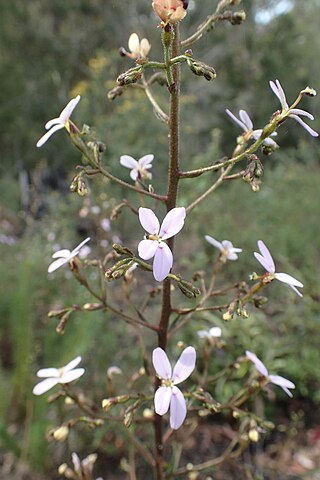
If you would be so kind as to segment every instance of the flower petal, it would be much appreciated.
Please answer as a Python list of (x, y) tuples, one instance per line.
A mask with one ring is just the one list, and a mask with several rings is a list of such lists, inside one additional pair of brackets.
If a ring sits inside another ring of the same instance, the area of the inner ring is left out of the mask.
[(279, 81), (277, 79), (276, 82), (270, 81), (269, 84), (271, 88), (279, 100), (281, 104), (283, 110), (287, 110), (288, 109), (288, 105), (287, 103), (285, 94)]
[(136, 33), (132, 33), (129, 38), (128, 45), (130, 51), (138, 56), (139, 56), (140, 50), (140, 43), (138, 35)]
[(138, 246), (138, 251), (139, 255), (142, 259), (147, 260), (153, 257), (155, 254), (157, 250), (159, 245), (157, 241), (149, 240), (141, 240)]
[(172, 394), (172, 389), (169, 387), (162, 386), (157, 389), (157, 390), (155, 394), (154, 401), (155, 412), (159, 415), (164, 415), (168, 411)]
[(72, 382), (80, 377), (85, 373), (85, 369), (83, 368), (77, 368), (79, 369), (75, 369), (65, 372), (63, 372), (61, 378), (59, 379), (59, 383), (63, 384)]
[(140, 53), (142, 57), (146, 57), (148, 54), (151, 48), (151, 44), (149, 42), (146, 38), (144, 38), (141, 40), (140, 47)]
[(299, 281), (293, 277), (285, 273), (275, 273), (275, 275), (274, 275), (276, 279), (284, 283), (298, 287), (303, 287), (303, 284)]
[(172, 267), (173, 263), (173, 256), (171, 251), (168, 245), (164, 242), (160, 242), (156, 251), (154, 260), (153, 265), (153, 273), (156, 280), (160, 282), (164, 280), (168, 275)]
[(179, 388), (174, 386), (172, 389), (172, 392), (170, 406), (170, 425), (172, 429), (179, 429), (183, 423), (185, 419), (187, 412), (186, 402), (184, 397), (182, 393)]
[(67, 259), (69, 258), (71, 254), (70, 250), (67, 249), (63, 249), (56, 252), (52, 255), (52, 258), (63, 258)]
[(186, 215), (185, 207), (177, 207), (179, 208), (174, 208), (167, 213), (162, 223), (159, 234), (163, 239), (167, 239), (175, 235), (182, 229)]
[(225, 109), (226, 112), (232, 120), (236, 123), (246, 132), (247, 130), (247, 126), (242, 122), (228, 109)]
[(48, 273), (52, 273), (53, 272), (65, 264), (68, 263), (69, 259), (70, 258), (59, 258), (50, 264), (48, 268)]
[(138, 168), (135, 168), (131, 170), (130, 175), (131, 179), (134, 181), (136, 181), (139, 175), (139, 171)]
[(139, 219), (141, 224), (145, 231), (146, 231), (151, 234), (158, 234), (160, 228), (160, 224), (158, 219), (155, 214), (151, 209), (140, 207), (139, 210)]
[[(45, 129), (48, 130), (55, 125), (60, 124), (61, 124), (60, 118), (56, 118), (49, 120), (45, 125)], [(64, 128), (64, 125), (63, 126)]]
[(132, 157), (128, 155), (122, 155), (120, 158), (120, 164), (125, 167), (128, 168), (133, 169), (138, 167), (138, 162)]
[(299, 297), (303, 297), (303, 295), (297, 288), (292, 285), (289, 285), (289, 286)]
[(36, 395), (41, 395), (49, 390), (53, 387), (58, 384), (59, 380), (58, 378), (48, 378), (46, 379), (35, 385), (35, 386), (33, 389), (33, 394)]
[(154, 158), (154, 156), (153, 154), (149, 154), (140, 158), (138, 161), (139, 166), (145, 168), (151, 168), (151, 164)]
[(180, 383), (187, 379), (191, 374), (195, 368), (196, 356), (196, 352), (193, 347), (189, 346), (182, 352), (174, 368), (173, 372), (172, 379), (175, 385)]
[(246, 356), (247, 356), (249, 360), (251, 360), (254, 364), (256, 368), (263, 376), (268, 377), (268, 371), (267, 369), (261, 360), (253, 353), (247, 350), (246, 352)]
[(39, 370), (36, 375), (41, 378), (46, 377), (59, 377), (59, 370), (56, 368), (45, 368)]
[(158, 376), (165, 380), (167, 379), (171, 379), (172, 371), (172, 369), (168, 358), (166, 353), (162, 348), (158, 347), (154, 349), (152, 359), (153, 365), (155, 369)]
[(294, 389), (295, 388), (295, 384), (289, 380), (281, 376), (277, 375), (269, 375), (269, 380), (270, 378), (271, 382), (278, 386), (290, 388)]
[(240, 110), (239, 113), (240, 118), (242, 122), (246, 125), (248, 131), (252, 130), (253, 128), (253, 124), (248, 114), (245, 110)]
[(212, 237), (208, 235), (205, 235), (205, 237), (206, 241), (221, 251), (223, 251), (223, 247), (222, 243), (218, 241)]
[(71, 255), (73, 255), (79, 253), (79, 252), (84, 245), (89, 242), (91, 238), (89, 237), (88, 237), (83, 241), (79, 244), (79, 245), (75, 247), (71, 253)]
[(314, 116), (310, 113), (304, 110), (300, 109), (291, 109), (290, 112), (289, 116), (294, 115), (298, 115), (305, 116), (311, 120), (314, 120)]
[(293, 389), (295, 388), (295, 384), (289, 380), (281, 376), (277, 375), (269, 375), (269, 379), (272, 383), (281, 387), (285, 392), (288, 396), (292, 398), (293, 396), (292, 392), (290, 392), (289, 388)]
[(38, 148), (42, 146), (43, 146), (44, 142), (45, 144), (49, 138), (57, 131), (64, 128), (64, 125), (59, 124), (54, 126), (53, 126), (48, 132), (39, 139), (36, 145)]
[(314, 130), (298, 116), (296, 115), (289, 115), (289, 117), (290, 117), (297, 121), (310, 135), (314, 137), (318, 137), (319, 134)]
[(69, 102), (60, 114), (60, 119), (62, 124), (65, 125), (66, 123), (69, 119), (73, 111), (79, 102), (81, 98), (79, 94), (78, 96), (70, 100)]
[(272, 257), (270, 253), (270, 252), (266, 246), (263, 241), (259, 240), (258, 243), (258, 247), (261, 253), (261, 255), (255, 252), (254, 255), (256, 258), (266, 270), (270, 273), (274, 273), (275, 271), (275, 265)]
[(81, 361), (81, 356), (77, 356), (77, 357), (70, 361), (67, 365), (63, 367), (63, 372), (67, 372), (75, 368)]

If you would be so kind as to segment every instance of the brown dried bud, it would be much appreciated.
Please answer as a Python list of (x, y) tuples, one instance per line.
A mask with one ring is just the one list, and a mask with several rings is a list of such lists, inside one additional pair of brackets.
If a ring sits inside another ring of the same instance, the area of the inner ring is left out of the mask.
[(117, 86), (115, 87), (107, 93), (107, 98), (111, 101), (115, 99), (117, 97), (122, 95), (124, 91), (123, 87), (119, 86)]
[(138, 66), (130, 69), (123, 73), (118, 76), (117, 81), (118, 85), (123, 86), (135, 83), (139, 80), (141, 79), (143, 70), (142, 66)]

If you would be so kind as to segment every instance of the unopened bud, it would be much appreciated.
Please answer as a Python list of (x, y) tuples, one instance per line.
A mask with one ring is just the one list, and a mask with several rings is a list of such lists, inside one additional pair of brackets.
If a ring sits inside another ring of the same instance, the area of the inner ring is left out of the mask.
[(248, 434), (249, 439), (253, 442), (256, 443), (258, 442), (259, 438), (259, 431), (258, 433), (257, 429), (251, 429)]
[(129, 428), (131, 426), (133, 418), (133, 413), (131, 412), (129, 412), (124, 415), (123, 423), (125, 426), (125, 427)]
[(61, 319), (56, 328), (56, 332), (60, 334), (63, 334), (65, 330), (67, 322), (72, 312), (71, 311), (67, 311), (61, 318)]
[(130, 69), (123, 73), (118, 76), (117, 81), (118, 85), (123, 86), (135, 83), (139, 80), (141, 79), (143, 70), (142, 66), (138, 66)]
[(199, 76), (203, 76), (206, 80), (210, 81), (216, 78), (216, 72), (214, 68), (202, 62), (195, 60), (191, 58), (187, 58), (187, 63), (190, 69), (195, 75)]
[(152, 409), (147, 408), (143, 410), (143, 417), (147, 419), (152, 419), (154, 417), (154, 413)]
[(52, 435), (55, 440), (61, 442), (65, 440), (68, 436), (69, 432), (69, 428), (66, 426), (61, 426), (52, 432)]
[(192, 285), (192, 283), (182, 280), (181, 280), (177, 282), (177, 284), (182, 293), (189, 298), (194, 298), (196, 297), (200, 294), (200, 290), (196, 287)]
[(115, 87), (107, 93), (107, 98), (111, 101), (118, 97), (122, 95), (124, 91), (123, 87), (119, 86), (117, 86)]
[(89, 311), (93, 311), (100, 310), (101, 308), (101, 304), (97, 303), (87, 303), (82, 306), (82, 310)]
[(301, 91), (301, 94), (306, 94), (304, 95), (310, 96), (312, 97), (317, 95), (317, 94), (316, 90), (308, 86), (308, 87), (305, 88), (305, 89)]
[(243, 23), (246, 19), (246, 15), (245, 11), (237, 11), (239, 12), (234, 12), (231, 17), (230, 23), (233, 25), (239, 25)]
[(121, 255), (124, 254), (128, 255), (133, 256), (133, 253), (127, 248), (119, 244), (114, 243), (112, 247), (115, 251), (117, 253)]

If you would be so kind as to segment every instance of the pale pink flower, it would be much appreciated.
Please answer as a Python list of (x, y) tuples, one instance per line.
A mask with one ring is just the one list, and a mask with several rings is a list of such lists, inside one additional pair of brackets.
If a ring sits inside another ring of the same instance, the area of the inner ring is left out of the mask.
[(76, 256), (78, 255), (81, 249), (90, 239), (90, 237), (88, 237), (76, 247), (71, 251), (67, 249), (63, 249), (56, 252), (52, 255), (52, 258), (57, 259), (49, 265), (48, 270), (49, 273), (51, 273), (62, 266), (67, 263)]
[[(253, 124), (249, 115), (245, 110), (240, 110), (239, 113), (240, 120), (228, 109), (225, 110), (229, 117), (243, 129), (245, 133), (248, 133), (249, 137), (258, 140), (261, 136), (263, 130), (259, 129), (253, 130)], [(269, 136), (263, 140), (263, 144), (267, 146), (272, 147), (277, 150), (278, 144), (273, 140)], [(270, 136), (276, 136), (278, 132), (273, 132)]]
[(142, 38), (141, 43), (138, 36), (136, 33), (132, 33), (129, 38), (128, 45), (128, 46), (131, 53), (126, 55), (129, 56), (134, 59), (145, 59), (147, 56), (151, 48), (151, 46), (149, 42), (146, 38)]
[[(290, 112), (286, 116), (292, 118), (298, 122), (302, 127), (306, 129), (309, 134), (315, 137), (317, 137), (319, 134), (314, 130), (299, 117), (302, 116), (309, 118), (310, 120), (314, 120), (314, 116), (310, 113), (304, 110), (299, 109), (295, 108), (290, 109), (286, 99), (286, 96), (282, 87), (278, 79), (274, 81), (276, 82), (270, 81), (269, 83), (272, 90), (279, 100), (281, 104), (282, 109), (282, 113)], [(315, 96), (316, 92), (313, 91)]]
[(139, 207), (139, 219), (142, 226), (148, 234), (147, 233), (146, 238), (139, 243), (138, 248), (139, 256), (145, 260), (149, 260), (154, 256), (153, 269), (154, 278), (159, 282), (163, 280), (168, 276), (173, 264), (173, 255), (168, 245), (163, 241), (176, 235), (183, 227), (186, 214), (185, 207), (174, 208), (167, 213), (160, 227), (159, 220), (151, 209)]
[(70, 125), (69, 120), (72, 113), (75, 108), (79, 102), (81, 98), (79, 94), (78, 96), (72, 99), (66, 106), (62, 111), (58, 117), (48, 121), (45, 126), (45, 130), (50, 130), (44, 135), (40, 138), (36, 145), (38, 147), (40, 147), (57, 131), (64, 128), (70, 133)]
[(135, 182), (138, 179), (143, 179), (141, 180), (147, 179), (152, 177), (152, 174), (147, 170), (152, 168), (152, 162), (154, 158), (154, 154), (149, 154), (142, 157), (137, 161), (132, 157), (128, 155), (122, 155), (120, 158), (120, 164), (125, 167), (131, 169), (130, 176)]
[(259, 373), (272, 383), (281, 387), (289, 397), (293, 396), (289, 389), (295, 389), (295, 384), (289, 380), (281, 376), (269, 374), (267, 369), (261, 360), (253, 353), (249, 351), (246, 351), (246, 355), (250, 361), (252, 361)]
[(184, 18), (187, 14), (188, 0), (155, 0), (152, 2), (152, 6), (155, 12), (160, 18), (163, 22), (168, 23), (176, 23)]
[(264, 268), (265, 268), (269, 275), (267, 280), (271, 281), (275, 279), (287, 284), (301, 297), (304, 296), (300, 292), (296, 287), (302, 288), (303, 284), (299, 281), (293, 277), (285, 273), (275, 273), (275, 266), (274, 261), (270, 253), (270, 252), (266, 246), (263, 241), (259, 240), (258, 243), (258, 247), (261, 253), (254, 252), (255, 257)]
[(237, 252), (238, 253), (242, 252), (242, 249), (240, 248), (233, 247), (233, 246), (232, 242), (228, 240), (224, 240), (221, 242), (218, 241), (212, 237), (208, 235), (205, 235), (205, 237), (206, 241), (212, 245), (220, 251), (223, 258), (229, 260), (237, 260), (238, 258)]
[(85, 368), (74, 368), (81, 362), (81, 358), (79, 355), (65, 366), (59, 369), (55, 368), (49, 368), (41, 369), (37, 372), (37, 376), (41, 378), (46, 377), (45, 379), (36, 385), (33, 389), (33, 394), (37, 395), (41, 395), (49, 390), (58, 384), (66, 384), (71, 382), (77, 379), (82, 376), (85, 372)]
[(157, 374), (163, 383), (156, 391), (154, 401), (155, 411), (158, 415), (162, 415), (166, 414), (170, 406), (170, 425), (172, 429), (179, 429), (185, 419), (187, 411), (186, 401), (181, 391), (176, 385), (181, 383), (189, 377), (195, 368), (196, 356), (196, 352), (194, 348), (189, 345), (181, 354), (172, 372), (172, 368), (165, 351), (159, 347), (154, 350), (152, 361)]

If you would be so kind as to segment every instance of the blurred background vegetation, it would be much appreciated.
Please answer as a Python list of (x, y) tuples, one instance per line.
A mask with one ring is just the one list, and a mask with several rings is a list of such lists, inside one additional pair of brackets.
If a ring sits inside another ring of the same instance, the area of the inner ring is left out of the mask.
[[(80, 159), (63, 131), (41, 149), (35, 149), (35, 143), (42, 134), (44, 122), (58, 114), (70, 97), (81, 94), (82, 99), (73, 116), (77, 124), (85, 123), (93, 127), (97, 137), (108, 145), (103, 161), (117, 175), (129, 181), (128, 172), (119, 165), (119, 155), (128, 154), (138, 158), (147, 153), (154, 153), (153, 181), (159, 194), (166, 189), (167, 130), (155, 117), (147, 100), (139, 90), (129, 90), (111, 103), (105, 94), (114, 86), (117, 75), (129, 68), (132, 62), (119, 56), (118, 47), (126, 47), (130, 33), (135, 32), (152, 43), (150, 58), (159, 60), (161, 52), (157, 22), (148, 1), (142, 0), (54, 0), (2, 0), (0, 7), (0, 141), (1, 145), (0, 212), (0, 360), (0, 453), (4, 478), (46, 479), (57, 478), (56, 467), (70, 458), (71, 450), (87, 453), (100, 449), (111, 458), (115, 454), (112, 433), (94, 433), (83, 430), (58, 447), (44, 440), (47, 430), (64, 419), (62, 405), (48, 406), (45, 398), (34, 398), (31, 392), (39, 366), (61, 366), (77, 355), (82, 354), (89, 374), (83, 380), (84, 390), (92, 390), (97, 398), (103, 398), (105, 372), (110, 365), (117, 365), (131, 374), (141, 366), (138, 352), (128, 348), (137, 342), (123, 335), (123, 326), (113, 318), (97, 313), (74, 315), (63, 336), (57, 336), (55, 320), (47, 317), (48, 310), (91, 300), (90, 296), (70, 277), (67, 268), (48, 278), (47, 269), (52, 253), (60, 247), (72, 248), (90, 234), (92, 254), (104, 255), (118, 238), (131, 248), (135, 248), (142, 231), (127, 209), (108, 226), (112, 209), (127, 193), (105, 181), (97, 179), (91, 182), (89, 195), (83, 199), (68, 191)], [(305, 285), (302, 302), (282, 284), (268, 286), (269, 303), (263, 310), (252, 311), (248, 319), (236, 318), (226, 325), (219, 315), (207, 314), (193, 318), (181, 339), (197, 345), (197, 329), (220, 325), (227, 345), (223, 356), (213, 356), (210, 368), (212, 372), (232, 361), (247, 348), (256, 352), (274, 372), (282, 373), (296, 383), (295, 401), (305, 412), (306, 422), (319, 421), (319, 361), (320, 293), (319, 196), (320, 168), (319, 140), (312, 138), (293, 121), (288, 121), (279, 130), (278, 139), (281, 149), (270, 157), (262, 158), (265, 169), (261, 191), (255, 194), (245, 182), (229, 182), (191, 216), (184, 233), (189, 240), (181, 259), (186, 276), (215, 260), (217, 253), (202, 239), (206, 233), (220, 240), (227, 238), (245, 250), (240, 261), (227, 264), (218, 282), (246, 280), (258, 266), (252, 255), (258, 239), (263, 239), (273, 253), (279, 269), (299, 278)], [(243, 26), (220, 24), (193, 47), (194, 56), (214, 66), (218, 77), (210, 84), (183, 68), (182, 107), (182, 164), (184, 169), (190, 169), (231, 154), (240, 131), (223, 112), (227, 107), (236, 114), (240, 108), (247, 109), (257, 129), (262, 127), (279, 105), (268, 84), (269, 80), (279, 78), (291, 103), (301, 89), (309, 85), (319, 90), (320, 66), (319, 0), (244, 0), (242, 5), (248, 16)], [(211, 12), (218, 2), (211, 0), (190, 0), (189, 13), (181, 28), (183, 38)], [(181, 183), (180, 205), (188, 204), (209, 185), (212, 179), (209, 175)], [(311, 111), (316, 119), (311, 126), (320, 132), (320, 108), (317, 98), (304, 98), (301, 108)], [(156, 86), (155, 95), (165, 106), (166, 94), (164, 87)], [(229, 395), (226, 383), (213, 394), (220, 400)], [(140, 200), (130, 193), (128, 197), (137, 207)], [(269, 414), (272, 419), (277, 409)]]

